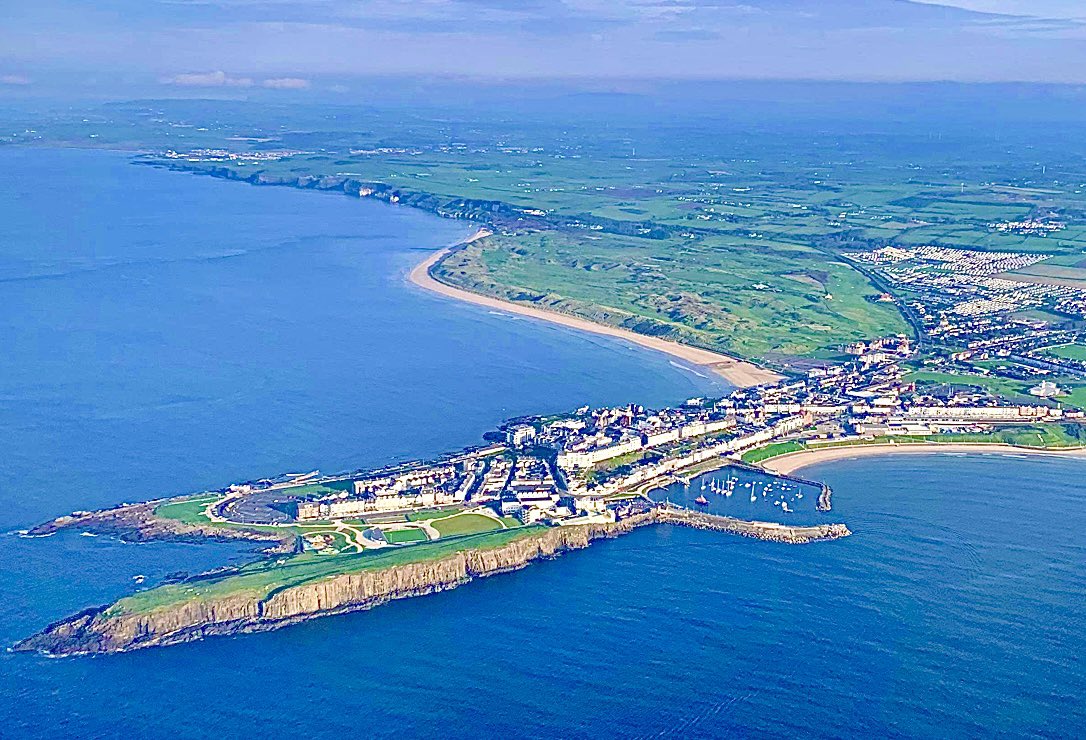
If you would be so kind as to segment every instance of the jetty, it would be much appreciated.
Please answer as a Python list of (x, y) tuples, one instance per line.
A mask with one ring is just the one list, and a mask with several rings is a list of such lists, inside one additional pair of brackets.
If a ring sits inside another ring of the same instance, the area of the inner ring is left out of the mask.
[(841, 523), (798, 526), (787, 525), (774, 522), (752, 521), (695, 511), (670, 503), (666, 502), (658, 505), (655, 511), (657, 522), (708, 530), (719, 531), (768, 541), (792, 544), (802, 544), (840, 539), (848, 536), (852, 533), (845, 524)]

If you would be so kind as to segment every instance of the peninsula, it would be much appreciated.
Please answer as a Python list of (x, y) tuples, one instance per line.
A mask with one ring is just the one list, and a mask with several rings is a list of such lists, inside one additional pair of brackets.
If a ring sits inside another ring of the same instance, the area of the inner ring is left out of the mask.
[(1051, 403), (1013, 404), (968, 394), (932, 397), (904, 381), (900, 363), (914, 352), (907, 338), (878, 339), (878, 354), (774, 383), (739, 390), (719, 399), (694, 398), (675, 408), (647, 409), (637, 404), (510, 420), (486, 436), (487, 443), (429, 461), (335, 474), (297, 473), (231, 485), (221, 490), (67, 515), (29, 530), (26, 536), (44, 536), (66, 529), (102, 532), (133, 539), (245, 539), (264, 544), (267, 557), (254, 563), (178, 578), (63, 619), (18, 643), (14, 649), (60, 655), (111, 653), (225, 635), (274, 629), (316, 617), (366, 609), (396, 599), (442, 591), (652, 525), (686, 526), (792, 545), (833, 540), (852, 534), (844, 522), (832, 521), (832, 488), (792, 474), (806, 464), (856, 455), (906, 451), (1018, 451), (1082, 455), (1083, 414)]

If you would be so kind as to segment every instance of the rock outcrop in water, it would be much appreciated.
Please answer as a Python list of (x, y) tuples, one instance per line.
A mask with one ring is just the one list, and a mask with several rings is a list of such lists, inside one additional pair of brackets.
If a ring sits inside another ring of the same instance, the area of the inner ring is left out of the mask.
[(36, 651), (55, 656), (121, 652), (146, 647), (174, 644), (209, 637), (275, 629), (315, 617), (364, 610), (391, 600), (449, 590), (477, 578), (522, 568), (534, 560), (553, 557), (565, 551), (587, 547), (595, 539), (619, 535), (656, 520), (651, 512), (616, 524), (550, 528), (489, 549), (467, 550), (433, 560), (342, 574), (334, 577), (273, 591), (264, 596), (241, 593), (210, 599), (194, 599), (139, 613), (128, 613), (105, 606), (89, 609), (56, 623), (14, 646), (18, 651)]

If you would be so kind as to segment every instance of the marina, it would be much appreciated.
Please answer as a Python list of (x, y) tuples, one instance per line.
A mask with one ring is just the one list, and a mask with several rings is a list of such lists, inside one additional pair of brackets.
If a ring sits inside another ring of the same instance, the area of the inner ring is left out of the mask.
[(823, 490), (829, 488), (825, 484), (793, 476), (776, 475), (756, 467), (727, 461), (721, 468), (698, 475), (685, 477), (672, 476), (648, 494), (653, 500), (690, 509), (703, 509), (710, 514), (742, 519), (774, 521), (788, 525), (815, 525), (827, 523), (824, 517), (828, 509), (820, 507), (819, 502)]

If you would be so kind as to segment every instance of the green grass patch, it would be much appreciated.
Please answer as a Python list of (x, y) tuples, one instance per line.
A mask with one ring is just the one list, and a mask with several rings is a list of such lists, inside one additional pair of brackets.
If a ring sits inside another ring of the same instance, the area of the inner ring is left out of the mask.
[(406, 519), (413, 522), (446, 517), (455, 515), (458, 512), (462, 511), (462, 507), (453, 504), (452, 506), (440, 507), (408, 512), (406, 515)]
[(1047, 349), (1044, 353), (1060, 358), (1083, 362), (1086, 362), (1086, 346), (1079, 344), (1069, 344)]
[(822, 445), (814, 449), (855, 446), (890, 444), (945, 443), (1005, 444), (1021, 447), (1044, 449), (1064, 449), (1080, 447), (1086, 444), (1086, 429), (1077, 424), (1044, 424), (1000, 427), (987, 432), (946, 433), (928, 435), (915, 435), (885, 436), (868, 439), (850, 440)]
[(389, 530), (383, 530), (386, 541), (392, 544), (402, 544), (423, 542), (429, 539), (425, 531), (420, 528), (410, 528), (412, 529)]
[(155, 508), (154, 512), (156, 516), (181, 522), (192, 525), (205, 525), (211, 522), (203, 513), (207, 504), (215, 501), (219, 498), (219, 494), (204, 494), (163, 504)]
[(749, 464), (755, 464), (774, 457), (806, 449), (806, 445), (801, 442), (795, 441), (785, 441), (749, 450), (743, 453), (741, 457), (742, 461)]
[(444, 537), (449, 537), (474, 534), (499, 529), (502, 525), (494, 518), (481, 514), (461, 514), (434, 521), (431, 525)]

